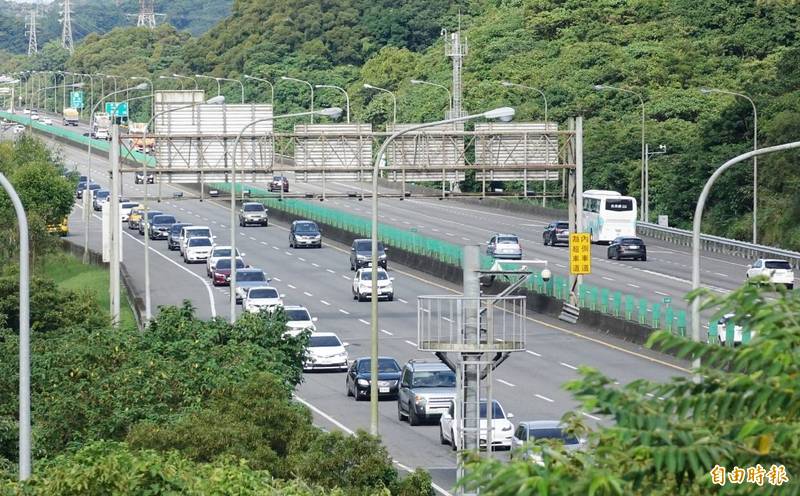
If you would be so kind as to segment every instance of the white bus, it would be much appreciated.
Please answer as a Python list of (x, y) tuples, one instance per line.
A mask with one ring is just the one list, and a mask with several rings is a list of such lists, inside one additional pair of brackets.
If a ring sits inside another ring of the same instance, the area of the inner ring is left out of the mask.
[(618, 192), (605, 190), (588, 190), (583, 193), (583, 226), (585, 232), (590, 232), (592, 243), (610, 242), (620, 236), (636, 236), (637, 203), (635, 197), (623, 196)]

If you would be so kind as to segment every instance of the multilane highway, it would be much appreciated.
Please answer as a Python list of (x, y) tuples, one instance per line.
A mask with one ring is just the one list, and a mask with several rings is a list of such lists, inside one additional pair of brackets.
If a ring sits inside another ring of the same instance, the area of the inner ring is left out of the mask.
[[(623, 384), (640, 378), (661, 382), (686, 373), (685, 364), (579, 327), (566, 327), (559, 321), (532, 313), (527, 320), (527, 350), (513, 355), (496, 370), (493, 395), (515, 416), (514, 422), (538, 419), (556, 419), (579, 406), (560, 385), (578, 377), (577, 367), (584, 365), (596, 368)], [(305, 305), (318, 320), (318, 330), (337, 332), (342, 340), (350, 343), (349, 352), (351, 358), (369, 354), (370, 304), (354, 302), (350, 294), (351, 275), (347, 247), (327, 241), (322, 249), (290, 250), (286, 227), (272, 222), (268, 228), (239, 228), (237, 244), (248, 263), (265, 271), (285, 298), (284, 303)], [(401, 364), (412, 358), (436, 359), (431, 355), (417, 351), (416, 343), (416, 296), (427, 294), (453, 294), (457, 288), (409, 268), (400, 267), (390, 261), (390, 272), (395, 278), (396, 301), (380, 303), (380, 354), (395, 357)], [(227, 318), (229, 295), (227, 288), (213, 288), (205, 275), (205, 265), (184, 265), (177, 253), (168, 251), (164, 241), (150, 243), (153, 305), (178, 304), (185, 299), (192, 301), (200, 317), (221, 316)], [(401, 467), (429, 469), (439, 487), (447, 490), (455, 482), (455, 457), (448, 447), (439, 444), (438, 424), (413, 427), (397, 420), (396, 401), (382, 401), (380, 407), (381, 435), (392, 456)], [(313, 410), (317, 424), (326, 428), (347, 430), (369, 429), (369, 404), (345, 397), (343, 373), (307, 373), (296, 397)], [(210, 201), (172, 199), (173, 186), (163, 185), (164, 201), (149, 206), (172, 214), (182, 221), (211, 227), (220, 245), (229, 242), (229, 211), (225, 205)], [(124, 228), (123, 243), (124, 266), (131, 275), (136, 291), (140, 296), (144, 286), (142, 237)], [(55, 144), (60, 148), (67, 164), (74, 164), (85, 174), (86, 150)], [(70, 240), (82, 243), (83, 219), (78, 203), (70, 219)], [(108, 186), (108, 161), (98, 156), (93, 159), (93, 176), (101, 185)], [(99, 213), (92, 213), (90, 244), (96, 251), (101, 247)], [(124, 195), (137, 199), (144, 196), (144, 185), (134, 185), (131, 177), (125, 177)], [(590, 424), (605, 422), (590, 412), (581, 412)], [(384, 211), (391, 221), (392, 214), (388, 207)]]

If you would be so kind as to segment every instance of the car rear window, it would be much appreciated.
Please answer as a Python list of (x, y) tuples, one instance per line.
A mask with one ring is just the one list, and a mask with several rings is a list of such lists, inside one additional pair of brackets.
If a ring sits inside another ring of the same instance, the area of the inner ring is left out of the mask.
[(248, 293), (248, 298), (278, 298), (279, 296), (277, 290), (273, 289), (263, 288), (258, 289), (251, 289)]
[[(216, 268), (218, 270), (230, 269), (230, 258), (224, 258), (217, 261)], [(242, 259), (237, 258), (236, 263), (236, 268), (244, 268), (244, 263)]]
[[(378, 363), (378, 372), (399, 372), (400, 368), (396, 361), (391, 358), (379, 358)], [(371, 368), (371, 363), (370, 359), (366, 359), (359, 362), (358, 372), (369, 372)]]
[(633, 201), (629, 199), (606, 199), (606, 205), (605, 210), (610, 211), (614, 211), (618, 212), (629, 211), (633, 210)]
[(189, 246), (195, 247), (206, 246), (211, 246), (212, 244), (210, 239), (206, 238), (193, 238), (189, 240)]
[(266, 281), (265, 273), (261, 272), (254, 272), (249, 271), (245, 272), (237, 272), (237, 279), (240, 281), (254, 282), (256, 281), (261, 282)]
[[(361, 276), (361, 280), (371, 280), (371, 271), (362, 271)], [(384, 271), (380, 271), (379, 270), (377, 279), (380, 280), (385, 280), (389, 277), (387, 275)]]
[(765, 268), (770, 269), (780, 269), (791, 270), (791, 265), (786, 261), (765, 261)]
[(502, 237), (498, 237), (497, 242), (499, 244), (519, 244), (518, 242), (518, 238), (515, 236), (500, 236)]
[(569, 224), (566, 222), (559, 222), (556, 226), (557, 229), (569, 229)]
[(303, 222), (295, 224), (295, 232), (318, 232), (318, 228), (316, 224), (311, 222)]
[(248, 204), (244, 205), (244, 211), (249, 212), (259, 212), (264, 211), (264, 206), (260, 204)]
[(286, 311), (286, 316), (288, 321), (307, 321), (311, 320), (310, 316), (307, 310), (303, 309), (291, 309)]
[(529, 438), (536, 439), (554, 439), (561, 440), (568, 445), (578, 444), (577, 438), (566, 435), (560, 428), (531, 428), (529, 431)]
[(179, 234), (180, 230), (184, 227), (188, 227), (186, 226), (188, 225), (176, 224), (172, 226), (171, 231), (172, 234)]
[(416, 388), (435, 387), (454, 387), (456, 380), (455, 373), (449, 370), (441, 370), (437, 371), (417, 371), (414, 375), (412, 387)]
[(639, 239), (635, 238), (624, 238), (621, 243), (624, 245), (643, 245), (643, 241)]
[(156, 224), (174, 224), (176, 221), (175, 217), (170, 215), (160, 215), (153, 218), (153, 223)]
[[(361, 241), (357, 242), (356, 246), (356, 250), (360, 252), (371, 252), (371, 241), (367, 240), (368, 241)], [(378, 251), (380, 252), (384, 251), (384, 247), (382, 242), (378, 241)]]
[(339, 340), (336, 336), (315, 336), (311, 335), (309, 339), (309, 347), (334, 347), (343, 346)]
[(195, 237), (205, 237), (209, 238), (211, 237), (211, 233), (209, 229), (194, 229), (187, 231), (186, 237), (192, 238)]

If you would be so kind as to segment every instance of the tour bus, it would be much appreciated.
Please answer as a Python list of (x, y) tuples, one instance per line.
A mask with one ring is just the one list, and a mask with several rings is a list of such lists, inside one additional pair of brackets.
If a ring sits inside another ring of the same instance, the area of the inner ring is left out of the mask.
[(605, 190), (588, 190), (583, 193), (583, 220), (584, 230), (591, 234), (591, 242), (596, 243), (608, 243), (620, 236), (636, 236), (637, 203), (635, 197), (623, 196), (618, 192)]

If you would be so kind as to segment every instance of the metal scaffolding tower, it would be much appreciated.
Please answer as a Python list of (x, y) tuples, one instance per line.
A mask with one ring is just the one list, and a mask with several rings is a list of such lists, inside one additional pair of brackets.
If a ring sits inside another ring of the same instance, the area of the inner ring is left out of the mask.
[(140, 8), (137, 21), (137, 27), (146, 27), (153, 30), (156, 26), (156, 15), (154, 11), (154, 0), (140, 0)]
[(30, 19), (28, 25), (28, 49), (27, 53), (29, 57), (34, 54), (38, 53), (38, 47), (36, 30), (36, 6), (30, 11)]
[(71, 22), (71, 9), (70, 0), (63, 0), (62, 23), (62, 47), (66, 49), (71, 53), (74, 52), (73, 38)]
[(460, 117), (466, 115), (462, 109), (462, 72), (463, 58), (467, 55), (468, 47), (467, 41), (464, 36), (463, 40), (459, 30), (447, 36), (447, 32), (443, 30), (445, 38), (445, 54), (452, 59), (452, 99), (453, 97), (451, 115), (447, 118)]

